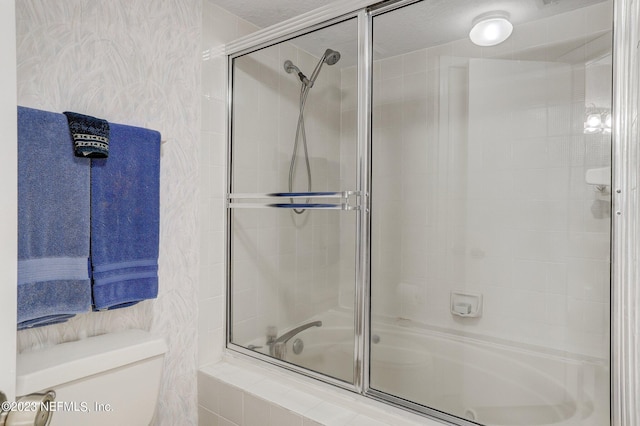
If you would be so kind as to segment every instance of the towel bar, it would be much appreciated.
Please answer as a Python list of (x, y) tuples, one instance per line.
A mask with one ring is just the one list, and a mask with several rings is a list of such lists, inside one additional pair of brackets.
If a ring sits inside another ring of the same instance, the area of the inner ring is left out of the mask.
[[(343, 191), (341, 192), (286, 192), (264, 193), (232, 193), (227, 195), (227, 208), (274, 208), (297, 209), (353, 210), (359, 210), (360, 191)], [(337, 203), (317, 202), (310, 202), (310, 200), (341, 200)], [(256, 202), (241, 202), (244, 200), (265, 200)], [(297, 199), (305, 199), (305, 202), (293, 202)], [(289, 203), (283, 202), (283, 199), (290, 199)]]

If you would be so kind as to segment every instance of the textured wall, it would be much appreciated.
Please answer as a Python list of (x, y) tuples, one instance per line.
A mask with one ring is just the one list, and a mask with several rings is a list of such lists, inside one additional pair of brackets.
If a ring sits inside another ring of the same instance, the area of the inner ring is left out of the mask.
[(17, 0), (16, 7), (18, 66), (18, 101), (20, 105), (60, 112), (70, 110), (100, 117), (115, 122), (158, 129), (168, 141), (162, 148), (161, 193), (160, 286), (158, 299), (117, 311), (80, 315), (67, 323), (18, 333), (19, 350), (127, 328), (144, 328), (163, 334), (170, 348), (166, 358), (157, 424), (196, 424), (197, 312), (197, 288), (199, 253), (197, 234), (198, 148), (200, 122), (201, 0), (59, 0), (53, 1)]
[(0, 364), (4, 371), (0, 376), (0, 388), (10, 400), (14, 397), (15, 381), (11, 372), (15, 371), (15, 340), (16, 308), (15, 303), (17, 288), (11, 284), (17, 281), (17, 246), (16, 241), (17, 213), (17, 128), (16, 124), (17, 112), (15, 108), (16, 76), (14, 6), (14, 2), (0, 2), (0, 53), (3, 59), (0, 65), (0, 93), (4, 93), (0, 101), (0, 131), (3, 141), (0, 145), (0, 158), (4, 159), (0, 172), (0, 191), (4, 200), (0, 205), (0, 283), (1, 294), (0, 299), (0, 333), (4, 342), (0, 351)]

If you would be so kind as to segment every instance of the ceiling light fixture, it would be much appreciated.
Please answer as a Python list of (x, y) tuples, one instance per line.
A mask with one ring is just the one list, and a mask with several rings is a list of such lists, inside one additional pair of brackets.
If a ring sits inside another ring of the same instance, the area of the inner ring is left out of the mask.
[(503, 42), (510, 37), (513, 30), (513, 26), (509, 20), (509, 14), (502, 11), (495, 11), (480, 15), (473, 21), (473, 25), (470, 31), (469, 36), (472, 42), (477, 45), (485, 47), (494, 46)]

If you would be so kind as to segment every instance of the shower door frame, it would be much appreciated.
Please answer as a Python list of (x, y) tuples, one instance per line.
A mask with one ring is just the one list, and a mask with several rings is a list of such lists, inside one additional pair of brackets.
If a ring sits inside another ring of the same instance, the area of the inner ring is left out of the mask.
[[(363, 336), (358, 334), (358, 329), (362, 329), (359, 319), (365, 315), (357, 309), (360, 303), (356, 303), (354, 314), (355, 334), (358, 338), (354, 339), (354, 383), (349, 383), (246, 348), (231, 341), (231, 325), (233, 320), (231, 299), (232, 291), (232, 276), (230, 255), (232, 251), (231, 209), (229, 206), (233, 198), (232, 191), (232, 159), (233, 101), (233, 59), (257, 51), (324, 28), (354, 19), (357, 23), (358, 51), (363, 51), (364, 40), (361, 40), (363, 21), (366, 17), (362, 5), (355, 10), (350, 7), (333, 7), (323, 8), (324, 13), (314, 19), (301, 21), (295, 18), (281, 24), (287, 31), (279, 31), (279, 28), (265, 29), (266, 34), (253, 41), (254, 35), (262, 33), (260, 31), (225, 46), (227, 58), (227, 160), (226, 186), (227, 196), (226, 205), (227, 209), (225, 229), (226, 248), (225, 253), (226, 277), (226, 347), (236, 352), (348, 390), (362, 393), (361, 378), (362, 374), (361, 349), (364, 345)], [(367, 216), (369, 211), (365, 201), (369, 198), (362, 195), (363, 176), (361, 172), (362, 159), (367, 157), (360, 150), (365, 144), (360, 141), (363, 134), (358, 121), (357, 142), (356, 188), (354, 192), (359, 200), (359, 208), (356, 218), (356, 228), (361, 234), (363, 216)], [(356, 244), (355, 265), (357, 282), (361, 282), (365, 265), (359, 263), (360, 259), (366, 258), (362, 244)], [(361, 116), (361, 85), (358, 79), (358, 120)], [(362, 286), (358, 285), (356, 294)], [(358, 66), (358, 73), (362, 67)], [(363, 4), (368, 2), (359, 1)]]
[[(612, 0), (614, 9), (613, 30), (613, 70), (612, 109), (614, 120), (612, 127), (612, 208), (611, 231), (611, 284), (610, 401), (612, 426), (634, 426), (640, 422), (640, 343), (635, 331), (640, 324), (640, 246), (640, 196), (638, 192), (640, 160), (638, 110), (640, 106), (640, 0)], [(358, 23), (357, 166), (357, 189), (362, 195), (360, 201), (361, 207), (357, 218), (355, 296), (354, 383), (350, 384), (249, 350), (231, 342), (231, 275), (230, 260), (231, 238), (231, 209), (227, 208), (225, 232), (226, 248), (225, 252), (227, 295), (226, 347), (236, 353), (264, 361), (348, 390), (438, 419), (461, 425), (475, 424), (450, 415), (372, 390), (369, 385), (370, 285), (370, 257), (371, 123), (371, 100), (373, 35), (372, 20), (374, 16), (421, 0), (403, 0), (382, 2), (369, 0), (347, 0), (337, 2), (256, 32), (226, 45), (225, 52), (228, 60), (227, 113), (227, 193), (231, 192), (232, 164), (232, 76), (233, 58), (355, 17)]]
[(612, 425), (629, 426), (640, 424), (640, 355), (639, 351), (640, 337), (636, 331), (640, 323), (640, 269), (638, 263), (640, 236), (640, 204), (638, 184), (640, 161), (638, 145), (640, 138), (638, 115), (640, 107), (640, 0), (614, 0), (613, 43), (613, 68), (612, 113), (614, 120), (612, 127), (612, 213), (611, 252), (611, 345), (611, 411)]

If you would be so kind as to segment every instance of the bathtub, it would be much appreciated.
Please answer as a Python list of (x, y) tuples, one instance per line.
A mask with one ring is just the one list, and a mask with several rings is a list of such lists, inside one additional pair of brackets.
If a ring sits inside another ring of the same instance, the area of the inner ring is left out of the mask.
[[(401, 326), (386, 325), (374, 328), (375, 343), (371, 345), (371, 366), (370, 387), (374, 390), (402, 398), (486, 425), (532, 426), (536, 425), (581, 426), (601, 426), (609, 424), (608, 363), (544, 352), (540, 350), (460, 337), (454, 334), (425, 330), (413, 331)], [(330, 321), (324, 321), (325, 326), (309, 328), (296, 336), (304, 341), (304, 349), (297, 355), (292, 350), (293, 338), (289, 342), (285, 361), (349, 382), (353, 379), (353, 330), (348, 327), (332, 326)]]

